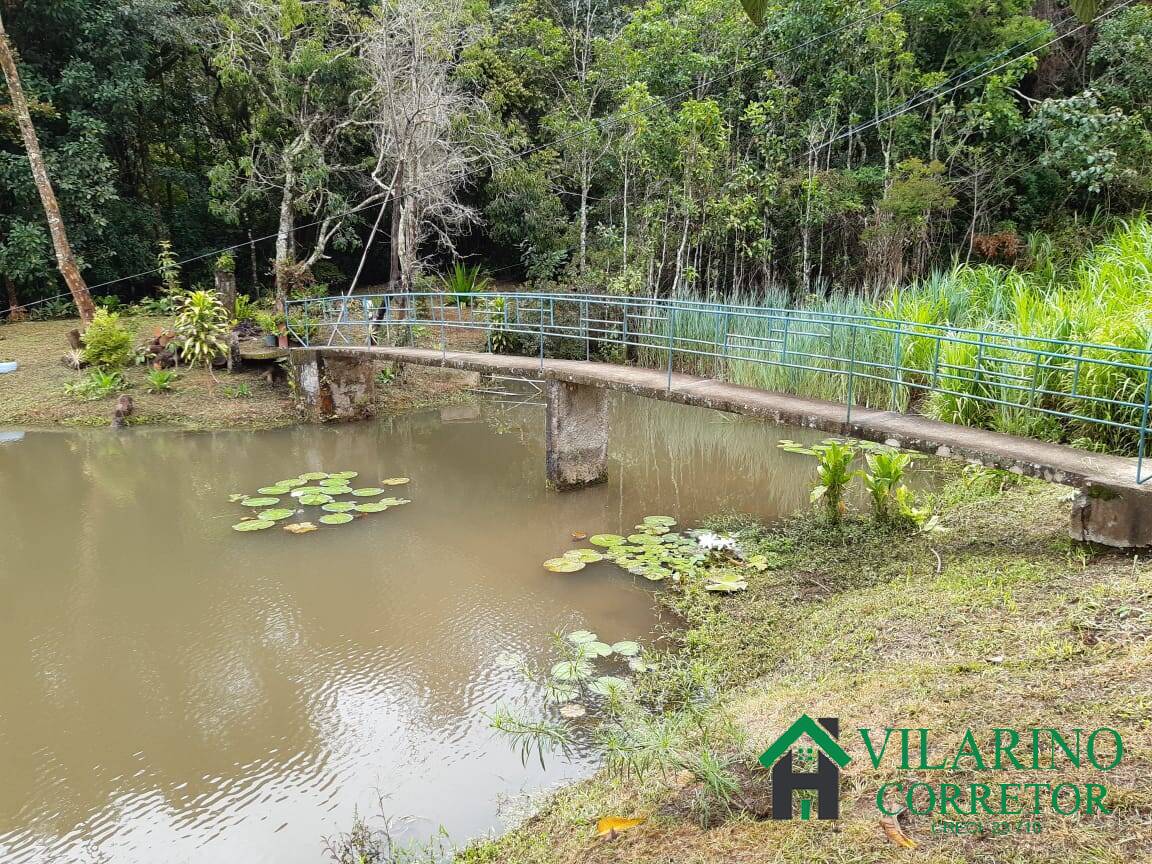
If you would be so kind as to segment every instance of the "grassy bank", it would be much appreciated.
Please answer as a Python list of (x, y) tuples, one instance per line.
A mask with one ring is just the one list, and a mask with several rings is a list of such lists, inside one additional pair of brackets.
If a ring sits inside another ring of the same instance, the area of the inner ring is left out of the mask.
[[(716, 528), (738, 529), (747, 552), (766, 555), (770, 568), (750, 577), (747, 592), (719, 597), (697, 592), (664, 595), (688, 621), (679, 655), (660, 658), (668, 677), (690, 667), (722, 695), (699, 717), (689, 705), (658, 718), (656, 742), (637, 734), (631, 754), (608, 753), (602, 773), (553, 797), (540, 814), (502, 838), (474, 845), (457, 856), (465, 864), (564, 864), (604, 862), (837, 862), (1128, 862), (1152, 857), (1152, 734), (1149, 729), (1152, 688), (1147, 675), (1152, 631), (1152, 567), (1140, 559), (1074, 545), (1065, 536), (1068, 505), (1062, 488), (969, 470), (947, 481), (934, 500), (943, 529), (925, 534), (895, 533), (856, 519), (835, 530), (808, 514), (773, 532), (736, 518), (716, 519)], [(799, 715), (840, 717), (843, 728), (925, 727), (933, 729), (933, 749), (956, 748), (965, 729), (1052, 727), (1063, 730), (1111, 726), (1124, 734), (1125, 758), (1107, 776), (1086, 767), (1037, 777), (1035, 772), (948, 772), (947, 782), (1104, 782), (1112, 815), (1041, 816), (1042, 834), (998, 836), (933, 836), (928, 815), (912, 817), (903, 828), (919, 846), (899, 849), (883, 833), (874, 802), (880, 784), (901, 778), (893, 768), (856, 757), (841, 776), (841, 818), (835, 822), (776, 822), (763, 818), (768, 773), (754, 768), (757, 755)], [(648, 821), (613, 838), (595, 837), (598, 818), (644, 817)], [(680, 755), (654, 770), (641, 756), (651, 748)], [(700, 768), (704, 752), (729, 776), (724, 783)]]
[[(121, 371), (135, 406), (129, 425), (165, 425), (191, 429), (234, 428), (268, 428), (293, 424), (299, 420), (285, 375), (279, 374), (273, 384), (264, 377), (270, 365), (249, 363), (234, 373), (219, 371), (212, 375), (202, 368), (179, 368), (171, 392), (149, 393), (146, 366), (129, 366)], [(0, 426), (106, 426), (110, 422), (118, 392), (103, 398), (87, 401), (66, 393), (66, 386), (81, 379), (86, 373), (73, 371), (61, 361), (68, 351), (66, 333), (80, 324), (77, 320), (54, 320), (0, 325), (0, 360), (17, 360), (19, 371), (0, 376)], [(406, 367), (400, 375), (377, 389), (377, 410), (381, 413), (395, 413), (443, 404), (465, 398), (466, 378), (439, 370)], [(171, 323), (169, 319), (138, 316), (124, 319), (140, 343)]]

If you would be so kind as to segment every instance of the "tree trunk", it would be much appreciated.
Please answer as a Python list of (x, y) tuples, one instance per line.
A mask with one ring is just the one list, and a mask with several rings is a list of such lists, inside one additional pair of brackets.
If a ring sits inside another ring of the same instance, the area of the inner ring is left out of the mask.
[(292, 234), (294, 227), (294, 219), (292, 198), (293, 173), (290, 168), (286, 174), (284, 191), (282, 196), (275, 250), (275, 308), (280, 320), (278, 324), (278, 343), (281, 348), (287, 347), (286, 303), (289, 289), (289, 270), (292, 264), (293, 254)]
[(19, 302), (14, 281), (9, 276), (5, 275), (4, 280), (6, 290), (8, 307), (7, 313), (9, 322), (14, 322), (22, 320), (26, 317), (25, 311)]
[(94, 318), (95, 308), (86, 284), (75, 261), (52, 186), (47, 171), (32, 122), (10, 43), (2, 20), (0, 20), (0, 64), (7, 81), (13, 110), (20, 130), (36, 185), (49, 226), (59, 269), (71, 293), (82, 321), (86, 325)]

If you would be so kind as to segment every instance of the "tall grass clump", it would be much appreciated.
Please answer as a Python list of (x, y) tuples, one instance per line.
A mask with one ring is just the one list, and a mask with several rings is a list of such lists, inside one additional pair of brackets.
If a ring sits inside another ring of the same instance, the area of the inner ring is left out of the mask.
[[(1073, 263), (1059, 257), (1049, 237), (1030, 237), (1028, 247), (1034, 268), (962, 263), (875, 298), (852, 296), (809, 297), (801, 307), (790, 303), (787, 294), (771, 289), (759, 294), (738, 293), (723, 297), (682, 296), (671, 335), (668, 321), (650, 323), (638, 361), (655, 367), (667, 362), (664, 350), (670, 340), (681, 355), (675, 368), (754, 387), (839, 402), (851, 400), (856, 405), (905, 411), (914, 410), (948, 422), (1132, 454), (1139, 435), (1127, 426), (1140, 424), (1147, 377), (1145, 350), (1152, 346), (1152, 224), (1143, 216), (1119, 225), (1112, 235)], [(719, 315), (700, 304), (711, 302), (751, 307), (748, 314)], [(727, 350), (728, 361), (702, 355)], [(1072, 347), (1067, 342), (1092, 343), (1087, 347)]]

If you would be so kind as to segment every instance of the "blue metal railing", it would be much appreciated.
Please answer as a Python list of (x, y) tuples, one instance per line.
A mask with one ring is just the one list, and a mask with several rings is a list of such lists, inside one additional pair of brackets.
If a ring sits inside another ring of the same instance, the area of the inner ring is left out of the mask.
[(299, 300), (288, 303), (288, 331), (299, 344), (312, 347), (435, 342), (447, 353), (450, 333), (483, 334), (485, 350), (538, 357), (542, 365), (546, 356), (626, 362), (666, 371), (669, 388), (676, 370), (762, 388), (844, 403), (847, 423), (854, 407), (863, 406), (906, 412), (929, 401), (932, 415), (947, 421), (1054, 440), (1082, 438), (1089, 445), (1136, 454), (1136, 482), (1150, 479), (1143, 472), (1152, 388), (1152, 346), (1140, 349), (834, 312), (714, 303), (694, 300), (528, 292), (487, 293), (457, 296), (447, 292), (410, 292)]

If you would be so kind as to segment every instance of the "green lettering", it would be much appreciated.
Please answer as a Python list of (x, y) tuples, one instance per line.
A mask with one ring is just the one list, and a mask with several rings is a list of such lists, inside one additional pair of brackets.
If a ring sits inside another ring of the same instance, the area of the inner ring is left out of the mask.
[(995, 814), (995, 811), (988, 805), (987, 800), (991, 792), (991, 788), (986, 784), (978, 783), (971, 786), (973, 798), (972, 809), (973, 816), (976, 814), (976, 805), (978, 804), (982, 807), (984, 812), (990, 814)]
[(928, 764), (928, 737), (930, 729), (921, 728), (917, 730), (919, 733), (920, 755), (920, 770), (944, 770), (946, 766), (943, 760), (938, 765), (932, 765)]
[(1019, 793), (1020, 785), (1015, 783), (1006, 783), (1001, 785), (1001, 802), (1000, 809), (1002, 815), (1017, 815), (1023, 812), (1019, 802)]
[(972, 731), (969, 728), (965, 733), (963, 741), (954, 758), (951, 766), (953, 770), (957, 770), (961, 759), (966, 757), (973, 759), (975, 770), (987, 770), (981, 754), (974, 738)]
[(1086, 783), (1087, 799), (1085, 809), (1085, 813), (1090, 815), (1096, 812), (1103, 814), (1109, 814), (1112, 812), (1104, 806), (1104, 800), (1107, 794), (1106, 788), (1102, 784)]
[(886, 749), (892, 730), (891, 728), (885, 729), (884, 739), (879, 754), (875, 752), (870, 739), (870, 730), (866, 728), (862, 728), (858, 730), (863, 740), (874, 768), (879, 768), (882, 759)]
[[(1005, 755), (1015, 768), (1019, 770), (1025, 770), (1023, 766), (1012, 751), (1019, 744), (1019, 736), (1015, 729), (1002, 729), (998, 728), (993, 731), (995, 735), (994, 746), (995, 750), (994, 763), (995, 770), (1005, 770), (1003, 766), (1003, 758)], [(1002, 733), (1007, 733), (1010, 742), (1006, 745), (1002, 742)]]
[[(1118, 766), (1122, 758), (1123, 750), (1123, 743), (1119, 731), (1106, 727), (1095, 729), (1090, 735), (1088, 741), (1088, 753), (1090, 764), (1102, 771), (1109, 771)], [(1106, 766), (1100, 764), (1096, 758), (1095, 743), (1096, 737), (1101, 733), (1107, 733), (1113, 737), (1115, 746), (1114, 759)]]

